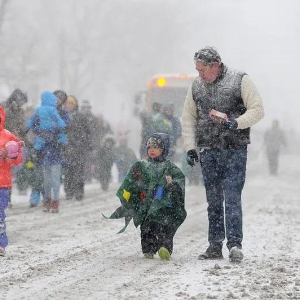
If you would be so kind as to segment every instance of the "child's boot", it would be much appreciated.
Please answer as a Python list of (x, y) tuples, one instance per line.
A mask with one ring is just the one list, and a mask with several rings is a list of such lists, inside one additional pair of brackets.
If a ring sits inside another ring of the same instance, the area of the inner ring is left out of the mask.
[(32, 190), (30, 197), (30, 208), (37, 207), (37, 206), (40, 201), (40, 192), (36, 190)]
[(171, 256), (170, 252), (164, 247), (161, 247), (158, 252), (158, 254), (160, 258), (165, 260), (169, 260)]
[(43, 202), (43, 211), (45, 212), (49, 212), (52, 205), (52, 201), (49, 199), (44, 201)]
[(0, 248), (0, 256), (5, 256), (5, 249), (1, 247)]
[(53, 200), (52, 203), (52, 213), (58, 213), (59, 211), (59, 201), (57, 201)]

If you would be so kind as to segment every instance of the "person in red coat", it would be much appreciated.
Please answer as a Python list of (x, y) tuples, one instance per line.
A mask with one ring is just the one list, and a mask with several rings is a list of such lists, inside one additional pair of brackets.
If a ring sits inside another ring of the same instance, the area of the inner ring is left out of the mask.
[(8, 244), (8, 239), (6, 234), (5, 213), (5, 209), (7, 208), (10, 196), (12, 184), (12, 177), (11, 168), (21, 163), (23, 159), (22, 157), (21, 144), (18, 138), (8, 130), (4, 129), (5, 119), (5, 113), (4, 109), (0, 105), (0, 171), (1, 169), (0, 176), (0, 256), (5, 256), (5, 249)]

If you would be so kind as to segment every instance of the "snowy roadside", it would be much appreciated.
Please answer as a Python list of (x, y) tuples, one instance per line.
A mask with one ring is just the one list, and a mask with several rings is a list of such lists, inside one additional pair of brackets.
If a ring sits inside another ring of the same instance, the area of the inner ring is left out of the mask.
[(0, 299), (300, 299), (299, 252), (300, 243), (299, 224), (300, 203), (299, 186), (296, 182), (299, 175), (299, 157), (285, 156), (282, 159), (281, 175), (277, 177), (269, 177), (265, 165), (258, 166), (256, 172), (252, 169), (248, 177), (243, 196), (244, 216), (244, 248), (245, 260), (240, 264), (233, 264), (228, 261), (228, 251), (224, 248), (225, 259), (220, 261), (198, 261), (197, 256), (207, 247), (207, 219), (204, 187), (188, 187), (186, 201), (188, 212), (188, 218), (176, 235), (174, 252), (171, 260), (167, 262), (159, 259), (149, 260), (143, 259), (140, 249), (139, 231), (131, 225), (124, 234), (119, 235), (115, 233), (123, 226), (123, 221), (114, 221), (102, 219), (101, 212), (108, 214), (119, 205), (118, 199), (114, 196), (117, 185), (113, 185), (108, 193), (99, 192), (98, 186), (91, 186), (88, 190), (88, 196), (82, 203), (63, 201), (59, 215), (42, 213), (40, 208), (29, 210), (19, 198), (12, 210), (8, 211), (8, 231), (11, 243), (7, 250), (7, 256), (1, 259), (0, 288), (1, 292)]

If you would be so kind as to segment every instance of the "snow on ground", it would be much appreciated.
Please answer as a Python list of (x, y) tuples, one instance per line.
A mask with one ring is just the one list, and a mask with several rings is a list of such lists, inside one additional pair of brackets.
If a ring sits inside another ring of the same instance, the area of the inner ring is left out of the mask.
[(225, 260), (215, 261), (198, 261), (197, 256), (207, 248), (207, 218), (204, 187), (187, 187), (186, 205), (189, 215), (175, 237), (174, 252), (170, 261), (162, 261), (157, 257), (153, 260), (144, 260), (140, 248), (139, 230), (131, 224), (124, 234), (115, 234), (123, 225), (123, 220), (105, 220), (100, 213), (108, 215), (120, 204), (115, 194), (118, 184), (113, 183), (108, 192), (102, 192), (96, 182), (88, 186), (85, 201), (79, 202), (62, 200), (60, 214), (43, 213), (40, 207), (29, 209), (27, 197), (13, 194), (14, 207), (7, 211), (7, 229), (10, 241), (6, 256), (0, 259), (1, 266), (0, 279), (0, 299), (237, 299), (300, 299), (300, 258), (299, 254), (300, 242), (300, 218), (299, 157), (286, 155), (282, 157), (281, 170), (279, 177), (269, 177), (265, 163), (258, 162), (250, 164), (247, 181), (243, 195), (244, 219), (244, 260), (240, 265), (228, 262), (228, 250), (224, 247)]

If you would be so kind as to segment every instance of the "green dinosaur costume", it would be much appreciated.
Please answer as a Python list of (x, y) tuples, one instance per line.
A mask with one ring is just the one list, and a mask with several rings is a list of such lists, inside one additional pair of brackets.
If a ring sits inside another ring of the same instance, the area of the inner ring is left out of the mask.
[[(186, 213), (184, 201), (185, 197), (185, 177), (179, 168), (168, 160), (161, 162), (156, 162), (140, 161), (134, 164), (128, 173), (116, 194), (120, 199), (122, 206), (117, 209), (108, 219), (114, 219), (125, 218), (125, 227), (117, 233), (124, 232), (132, 218), (136, 227), (141, 226), (141, 228), (146, 225), (148, 221), (154, 221), (160, 224), (170, 226), (175, 232), (186, 218)], [(173, 181), (172, 184), (167, 184), (166, 176), (171, 176)]]

